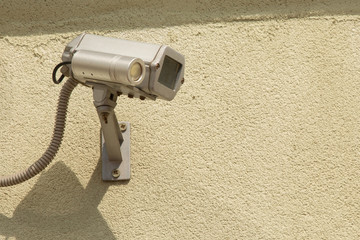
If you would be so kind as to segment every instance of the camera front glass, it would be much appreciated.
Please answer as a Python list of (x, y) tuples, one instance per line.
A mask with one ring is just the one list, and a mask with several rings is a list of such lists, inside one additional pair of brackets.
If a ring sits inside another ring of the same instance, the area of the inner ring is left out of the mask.
[(162, 69), (160, 74), (158, 82), (173, 90), (175, 89), (176, 81), (178, 77), (178, 73), (180, 72), (182, 65), (183, 64), (181, 64), (175, 60), (167, 56), (165, 56)]

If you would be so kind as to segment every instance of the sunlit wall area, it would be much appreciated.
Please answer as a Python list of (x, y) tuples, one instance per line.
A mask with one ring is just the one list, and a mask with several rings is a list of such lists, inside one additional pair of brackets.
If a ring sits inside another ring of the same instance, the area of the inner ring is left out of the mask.
[(354, 0), (340, 1), (258, 1), (117, 1), (26, 1), (2, 1), (0, 10), (0, 175), (9, 175), (27, 167), (39, 158), (46, 149), (52, 136), (57, 100), (62, 85), (55, 85), (51, 79), (52, 70), (61, 60), (61, 55), (67, 43), (83, 32), (124, 39), (169, 45), (184, 55), (186, 60), (185, 82), (173, 101), (143, 101), (120, 96), (115, 110), (118, 120), (131, 122), (131, 181), (113, 183), (101, 182), (100, 141), (100, 124), (93, 102), (92, 89), (79, 85), (74, 91), (71, 98), (63, 143), (53, 162), (41, 174), (22, 184), (7, 188), (0, 188), (0, 239), (358, 239), (360, 232), (360, 87), (360, 2)]

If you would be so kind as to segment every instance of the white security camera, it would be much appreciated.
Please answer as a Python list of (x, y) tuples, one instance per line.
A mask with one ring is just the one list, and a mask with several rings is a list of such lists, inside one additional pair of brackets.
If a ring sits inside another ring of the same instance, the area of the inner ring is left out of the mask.
[(172, 100), (175, 96), (183, 82), (184, 77), (185, 57), (168, 46), (131, 41), (88, 34), (82, 34), (69, 43), (66, 47), (61, 58), (65, 62), (72, 62), (68, 66), (68, 72), (63, 70), (66, 75), (75, 79), (86, 85), (91, 86), (95, 83), (99, 83), (104, 84), (114, 89), (119, 93), (126, 94), (132, 97), (156, 99), (156, 97), (167, 100)]
[[(130, 122), (118, 122), (114, 110), (118, 96), (124, 94), (131, 98), (150, 99), (154, 100), (159, 98), (171, 101), (175, 96), (184, 80), (185, 57), (168, 46), (116, 39), (88, 34), (82, 34), (70, 42), (66, 47), (62, 55), (62, 62), (54, 68), (52, 76), (53, 82), (59, 84), (66, 75), (69, 79), (63, 86), (59, 98), (53, 136), (49, 146), (40, 159), (23, 171), (13, 175), (0, 178), (0, 187), (11, 186), (26, 181), (41, 172), (54, 158), (60, 146), (64, 132), (67, 108), (71, 93), (78, 83), (92, 88), (94, 103), (101, 123), (102, 139), (102, 179), (107, 181), (130, 180)], [(58, 80), (56, 74), (60, 66), (62, 75)]]

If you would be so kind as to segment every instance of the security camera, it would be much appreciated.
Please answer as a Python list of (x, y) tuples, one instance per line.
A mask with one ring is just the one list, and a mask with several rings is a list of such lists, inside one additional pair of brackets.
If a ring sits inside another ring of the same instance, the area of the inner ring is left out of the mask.
[[(62, 88), (59, 98), (53, 136), (49, 146), (40, 159), (23, 171), (7, 177), (0, 177), (0, 187), (11, 186), (26, 181), (41, 172), (53, 159), (59, 149), (64, 133), (67, 108), (71, 93), (78, 83), (92, 88), (94, 103), (101, 123), (102, 141), (102, 180), (107, 181), (130, 180), (130, 122), (118, 122), (114, 110), (118, 96), (125, 94), (131, 98), (136, 97), (142, 100), (149, 99), (154, 100), (158, 98), (170, 101), (174, 98), (184, 80), (185, 57), (168, 46), (117, 39), (88, 34), (82, 34), (70, 42), (65, 48), (62, 55), (62, 61), (54, 68), (52, 76), (53, 82), (59, 84), (67, 75), (68, 79)], [(57, 80), (56, 73), (61, 67), (62, 76)]]
[(183, 82), (184, 77), (185, 57), (168, 46), (119, 39), (100, 36), (89, 34), (82, 34), (70, 42), (66, 47), (63, 53), (62, 58), (63, 62), (71, 62), (63, 71), (69, 77), (71, 77), (88, 86), (93, 86), (94, 83), (104, 84), (114, 89), (119, 93), (133, 97), (153, 99), (159, 98), (167, 100), (172, 100), (175, 96)]

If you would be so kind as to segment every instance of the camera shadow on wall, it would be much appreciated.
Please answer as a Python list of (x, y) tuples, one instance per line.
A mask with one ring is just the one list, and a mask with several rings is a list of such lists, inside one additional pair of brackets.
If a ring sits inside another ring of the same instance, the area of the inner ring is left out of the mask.
[(11, 237), (18, 239), (96, 239), (116, 239), (100, 212), (97, 208), (110, 185), (101, 181), (101, 162), (100, 160), (85, 190), (75, 175), (63, 162), (58, 162), (53, 165), (45, 172), (40, 176), (38, 181), (27, 195), (17, 207), (13, 214), (12, 219), (0, 214), (0, 236)]

